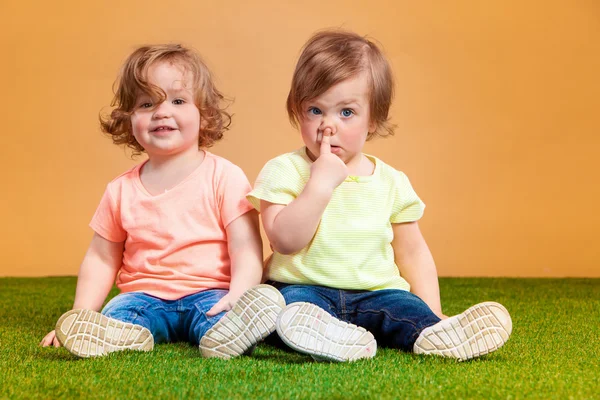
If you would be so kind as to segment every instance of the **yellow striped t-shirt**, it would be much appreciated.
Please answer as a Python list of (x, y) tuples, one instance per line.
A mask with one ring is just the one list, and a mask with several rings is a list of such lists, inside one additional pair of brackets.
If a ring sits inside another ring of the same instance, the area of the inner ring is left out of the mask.
[[(268, 278), (272, 280), (287, 283), (315, 285), (344, 289), (378, 290), (391, 288), (409, 290), (410, 286), (400, 275), (394, 260), (394, 255), (391, 243), (393, 238), (392, 224), (415, 221), (421, 218), (425, 206), (413, 189), (406, 175), (373, 156), (366, 155), (376, 166), (371, 176), (350, 176), (335, 189), (314, 236), (307, 246), (298, 252), (287, 256), (275, 251), (269, 265)], [(306, 154), (306, 147), (281, 155), (269, 161), (264, 167), (257, 178), (254, 189), (247, 198), (259, 212), (261, 199), (274, 204), (289, 204), (301, 193), (309, 178), (311, 161)]]

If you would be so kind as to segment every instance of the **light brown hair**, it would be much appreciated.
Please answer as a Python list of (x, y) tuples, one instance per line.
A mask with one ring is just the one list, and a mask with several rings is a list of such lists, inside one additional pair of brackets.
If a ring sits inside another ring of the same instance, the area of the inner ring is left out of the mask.
[(191, 73), (193, 87), (189, 88), (194, 96), (194, 103), (199, 110), (201, 121), (198, 147), (209, 147), (222, 138), (223, 134), (228, 128), (231, 123), (231, 115), (227, 113), (222, 105), (225, 99), (222, 93), (218, 91), (214, 84), (210, 71), (197, 52), (178, 44), (161, 44), (157, 45), (144, 46), (137, 49), (126, 59), (114, 84), (114, 97), (111, 103), (111, 107), (115, 107), (109, 115), (100, 115), (101, 130), (111, 136), (114, 144), (124, 144), (133, 150), (133, 155), (138, 155), (145, 151), (143, 147), (138, 143), (133, 134), (130, 118), (134, 111), (137, 98), (141, 92), (150, 96), (155, 104), (161, 104), (166, 98), (166, 93), (160, 88), (148, 82), (148, 69), (157, 62), (170, 62), (182, 67), (186, 73)]
[(369, 96), (370, 118), (376, 127), (375, 132), (368, 132), (367, 141), (376, 136), (386, 136), (394, 134), (395, 125), (391, 124), (388, 115), (394, 93), (394, 85), (391, 67), (379, 47), (372, 41), (355, 33), (341, 30), (327, 30), (319, 32), (312, 36), (304, 46), (294, 72), (290, 91), (287, 100), (287, 110), (290, 121), (296, 128), (302, 117), (302, 104), (319, 96), (335, 85), (343, 81), (354, 77), (361, 73), (366, 72), (369, 80)]

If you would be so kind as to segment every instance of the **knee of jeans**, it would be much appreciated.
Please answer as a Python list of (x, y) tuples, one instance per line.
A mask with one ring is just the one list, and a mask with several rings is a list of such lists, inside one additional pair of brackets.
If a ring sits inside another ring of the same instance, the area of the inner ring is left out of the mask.
[(287, 304), (298, 302), (304, 302), (313, 304), (323, 309), (334, 317), (337, 317), (336, 307), (338, 305), (332, 302), (326, 295), (319, 291), (318, 287), (314, 287), (306, 285), (291, 285), (280, 290)]
[(109, 301), (104, 307), (101, 312), (105, 316), (125, 322), (132, 323), (137, 323), (139, 319), (140, 313), (144, 308), (144, 303), (130, 294), (126, 293), (118, 295)]
[(315, 298), (317, 298), (316, 291), (308, 286), (298, 285), (291, 285), (281, 289), (280, 291), (284, 298), (287, 305), (295, 302), (309, 302), (314, 303)]
[(123, 322), (138, 324), (139, 314), (131, 310), (123, 309), (111, 309), (109, 310), (102, 310), (102, 314), (110, 318)]

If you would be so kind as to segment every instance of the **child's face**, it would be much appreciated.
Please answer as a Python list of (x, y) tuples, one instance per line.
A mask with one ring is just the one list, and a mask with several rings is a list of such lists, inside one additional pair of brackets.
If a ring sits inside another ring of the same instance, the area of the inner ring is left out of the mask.
[(354, 77), (341, 82), (333, 86), (321, 95), (302, 104), (302, 114), (299, 119), (302, 138), (308, 150), (309, 157), (314, 160), (319, 156), (320, 143), (323, 131), (327, 128), (331, 128), (331, 152), (339, 157), (350, 167), (357, 166), (360, 161), (363, 147), (369, 131), (374, 131), (374, 126), (370, 122), (369, 93), (367, 74), (363, 73)]
[(133, 134), (137, 141), (146, 151), (150, 157), (168, 157), (198, 150), (198, 141), (200, 126), (200, 113), (194, 102), (194, 97), (192, 91), (192, 78), (189, 73), (185, 73), (183, 68), (170, 62), (159, 62), (148, 69), (148, 82), (161, 88), (166, 94), (166, 99), (158, 105), (154, 104), (152, 99), (149, 95), (142, 93), (138, 95), (131, 121)]

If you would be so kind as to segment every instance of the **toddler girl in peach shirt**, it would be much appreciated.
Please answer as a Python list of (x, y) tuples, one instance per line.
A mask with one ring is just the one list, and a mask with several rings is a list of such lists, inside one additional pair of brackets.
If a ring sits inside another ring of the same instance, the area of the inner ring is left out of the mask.
[[(121, 175), (109, 183), (90, 225), (95, 233), (79, 271), (74, 307), (58, 320), (56, 328), (41, 341), (42, 346), (62, 346), (79, 357), (99, 356), (117, 350), (152, 350), (154, 343), (181, 341), (199, 344), (203, 356), (229, 358), (251, 350), (255, 344), (274, 330), (277, 315), (285, 304), (280, 293), (268, 285), (259, 285), (262, 274), (262, 249), (257, 213), (245, 198), (252, 188), (242, 170), (230, 162), (205, 150), (222, 137), (230, 122), (230, 117), (220, 105), (224, 98), (212, 82), (210, 72), (197, 53), (178, 44), (140, 47), (129, 56), (122, 68), (113, 102), (115, 108), (110, 115), (102, 119), (102, 130), (112, 136), (114, 144), (125, 144), (134, 150), (134, 154), (148, 153), (148, 160)], [(121, 293), (101, 308), (115, 280)]]

